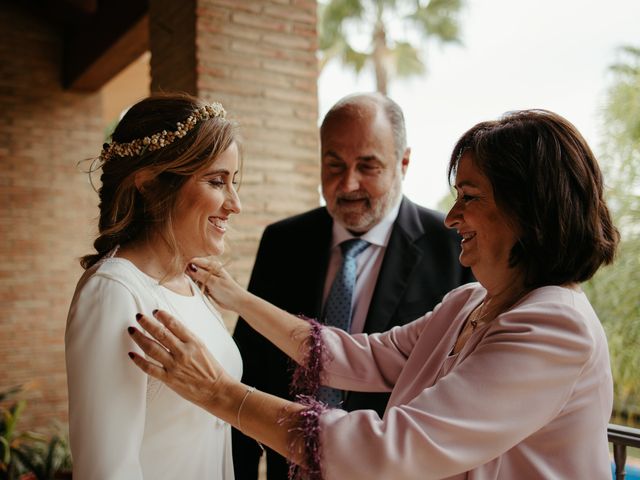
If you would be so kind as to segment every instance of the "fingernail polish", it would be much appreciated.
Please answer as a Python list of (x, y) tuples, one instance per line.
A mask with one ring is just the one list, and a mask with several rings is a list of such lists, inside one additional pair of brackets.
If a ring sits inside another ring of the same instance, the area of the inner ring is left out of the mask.
[(135, 320), (140, 320), (142, 316), (142, 314), (138, 313), (137, 313), (135, 317), (137, 319)]
[(198, 270), (197, 266), (195, 264), (191, 263), (188, 266), (191, 271), (193, 272), (197, 272)]
[(133, 334), (135, 331), (135, 329), (134, 328), (130, 326), (130, 327), (127, 328), (127, 330), (129, 334)]
[(132, 359), (134, 359), (134, 354), (132, 352), (128, 352), (128, 356)]

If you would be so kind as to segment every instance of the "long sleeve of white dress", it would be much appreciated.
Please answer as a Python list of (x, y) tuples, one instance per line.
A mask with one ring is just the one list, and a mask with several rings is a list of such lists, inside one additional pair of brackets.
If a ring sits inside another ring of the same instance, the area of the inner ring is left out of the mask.
[(141, 352), (127, 334), (126, 327), (135, 324), (135, 316), (141, 308), (134, 295), (125, 285), (115, 280), (94, 274), (82, 288), (82, 295), (73, 302), (69, 315), (66, 334), (66, 354), (70, 409), (70, 432), (71, 446), (74, 453), (74, 480), (134, 480), (143, 478), (140, 462), (140, 452), (145, 423), (147, 376), (139, 369), (133, 367), (127, 353), (131, 351)]
[(163, 480), (213, 478), (220, 480), (230, 480), (234, 478), (231, 450), (231, 426), (184, 399), (157, 380), (148, 377), (127, 356), (128, 351), (141, 352), (127, 334), (127, 327), (136, 324), (135, 316), (138, 312), (150, 315), (155, 308), (167, 311), (198, 337), (232, 377), (240, 379), (242, 371), (241, 357), (219, 314), (200, 292), (195, 284), (191, 283), (192, 295), (186, 296), (173, 292), (139, 270), (130, 262), (121, 258), (107, 258), (86, 272), (79, 283), (70, 308), (65, 339), (69, 394), (70, 440), (74, 464), (74, 479)]

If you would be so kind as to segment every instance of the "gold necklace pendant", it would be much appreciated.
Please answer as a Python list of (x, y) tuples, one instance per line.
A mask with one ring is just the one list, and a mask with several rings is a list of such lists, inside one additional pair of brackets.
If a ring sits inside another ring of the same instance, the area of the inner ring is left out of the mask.
[(495, 298), (490, 299), (489, 302), (485, 299), (471, 314), (468, 321), (471, 327), (473, 333), (483, 319), (491, 314), (495, 314), (497, 316), (506, 311), (523, 296), (526, 290), (521, 290), (506, 301), (500, 302), (487, 308), (487, 303), (488, 303)]
[(471, 325), (472, 333), (478, 327), (480, 320), (484, 319), (490, 312), (491, 314), (491, 309), (485, 312), (486, 303), (484, 300), (472, 313), (469, 317), (469, 324)]

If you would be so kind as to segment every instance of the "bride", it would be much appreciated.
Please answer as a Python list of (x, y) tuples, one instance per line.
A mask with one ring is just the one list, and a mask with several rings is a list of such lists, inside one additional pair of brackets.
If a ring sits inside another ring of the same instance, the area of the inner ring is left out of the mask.
[(234, 125), (226, 119), (223, 107), (217, 103), (209, 105), (186, 95), (156, 95), (140, 101), (125, 114), (98, 159), (101, 166), (99, 237), (93, 242), (97, 253), (84, 256), (80, 262), (86, 271), (78, 283), (69, 311), (65, 340), (69, 395), (70, 439), (74, 464), (73, 479), (193, 479), (198, 478), (233, 479), (230, 426), (188, 402), (132, 366), (124, 354), (132, 350), (143, 353), (126, 334), (125, 328), (135, 322), (136, 314), (157, 309), (168, 310), (201, 338), (204, 345), (237, 380), (242, 376), (242, 360), (217, 311), (184, 272), (191, 257), (223, 254), (224, 237), (230, 215), (240, 213), (240, 203), (236, 191), (239, 157)]

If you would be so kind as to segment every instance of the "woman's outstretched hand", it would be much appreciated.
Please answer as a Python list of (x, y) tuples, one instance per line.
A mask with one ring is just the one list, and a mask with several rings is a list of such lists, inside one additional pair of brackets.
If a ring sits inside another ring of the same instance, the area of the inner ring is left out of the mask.
[(220, 307), (239, 313), (240, 307), (240, 303), (248, 294), (229, 274), (222, 266), (220, 262), (210, 257), (205, 257), (201, 258), (193, 258), (187, 271), (193, 280), (204, 286), (207, 292)]
[(297, 463), (303, 463), (302, 446), (290, 452), (289, 447), (299, 434), (288, 422), (283, 422), (283, 412), (287, 412), (294, 419), (305, 407), (250, 388), (230, 377), (197, 337), (167, 312), (156, 310), (152, 317), (139, 314), (135, 318), (150, 337), (135, 327), (129, 327), (128, 331), (132, 338), (148, 357), (148, 360), (133, 352), (128, 353), (137, 366), (149, 375), (160, 380), (181, 396), (235, 427)]
[(145, 335), (135, 327), (129, 327), (128, 331), (132, 338), (152, 361), (146, 359), (132, 352), (128, 354), (139, 368), (151, 376), (160, 380), (181, 396), (202, 407), (216, 397), (217, 392), (223, 391), (228, 383), (234, 382), (199, 339), (183, 325), (167, 312), (156, 310), (153, 317), (138, 314), (136, 318), (139, 324), (151, 337)]
[(238, 285), (218, 261), (211, 257), (193, 259), (186, 271), (192, 279), (204, 286), (207, 292), (216, 303), (222, 308), (236, 312), (255, 330), (274, 344), (295, 361), (299, 363), (303, 362), (306, 349), (302, 347), (310, 333), (310, 323), (286, 312), (247, 291)]

